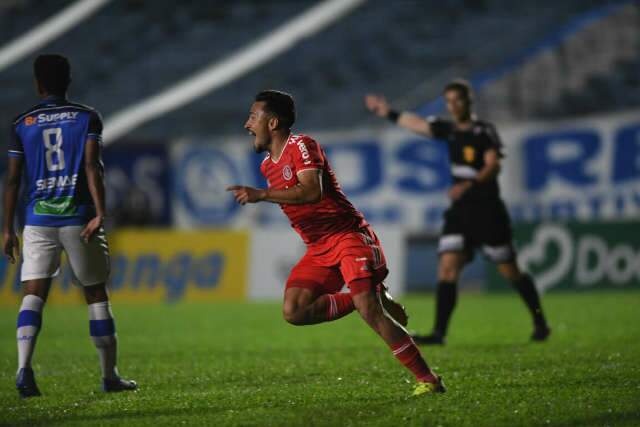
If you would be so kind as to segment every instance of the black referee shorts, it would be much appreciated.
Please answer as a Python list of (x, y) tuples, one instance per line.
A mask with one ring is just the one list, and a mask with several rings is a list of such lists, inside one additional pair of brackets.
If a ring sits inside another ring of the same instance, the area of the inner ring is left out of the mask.
[(512, 243), (512, 232), (510, 218), (506, 207), (500, 198), (490, 199), (461, 203), (454, 203), (444, 214), (444, 225), (438, 248), (438, 253), (453, 252), (463, 252), (466, 256), (467, 263), (472, 260), (476, 249), (481, 249), (487, 258), (496, 263), (503, 263), (512, 261), (516, 258)]

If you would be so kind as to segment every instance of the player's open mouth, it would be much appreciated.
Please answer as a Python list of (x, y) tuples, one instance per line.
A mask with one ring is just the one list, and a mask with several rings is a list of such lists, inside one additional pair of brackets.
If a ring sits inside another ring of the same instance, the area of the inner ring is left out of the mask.
[(248, 130), (249, 135), (256, 137), (254, 136), (256, 136), (255, 132), (254, 132), (250, 130)]

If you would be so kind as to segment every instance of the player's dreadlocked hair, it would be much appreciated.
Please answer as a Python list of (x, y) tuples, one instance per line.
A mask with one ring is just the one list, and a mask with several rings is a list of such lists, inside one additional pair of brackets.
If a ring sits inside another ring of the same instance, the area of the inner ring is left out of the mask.
[(474, 95), (473, 90), (470, 83), (466, 80), (462, 79), (455, 79), (447, 84), (444, 89), (443, 93), (451, 91), (457, 91), (469, 104), (473, 104), (474, 99)]
[(37, 80), (42, 89), (46, 90), (50, 94), (63, 96), (66, 93), (71, 82), (71, 71), (69, 62), (67, 58), (61, 55), (53, 54), (46, 54), (37, 56), (34, 62), (34, 73)]
[(281, 91), (273, 90), (266, 90), (258, 93), (255, 98), (256, 102), (265, 102), (265, 109), (277, 117), (282, 127), (289, 130), (294, 124), (296, 117), (295, 104), (293, 98), (290, 94)]

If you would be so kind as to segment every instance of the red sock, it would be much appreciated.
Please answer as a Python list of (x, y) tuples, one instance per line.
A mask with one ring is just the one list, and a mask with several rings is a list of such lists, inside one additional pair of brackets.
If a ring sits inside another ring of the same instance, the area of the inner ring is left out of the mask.
[(345, 316), (350, 313), (355, 309), (352, 297), (349, 293), (337, 293), (328, 295), (327, 314), (327, 320), (335, 320)]
[(410, 336), (408, 335), (398, 342), (391, 345), (392, 352), (400, 362), (415, 375), (416, 379), (420, 382), (437, 382), (437, 378), (430, 369), (420, 353), (420, 352)]

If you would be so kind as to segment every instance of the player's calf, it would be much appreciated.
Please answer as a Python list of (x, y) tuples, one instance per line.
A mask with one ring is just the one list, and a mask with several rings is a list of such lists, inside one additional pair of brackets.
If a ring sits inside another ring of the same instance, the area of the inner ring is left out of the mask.
[(369, 326), (377, 332), (390, 347), (397, 360), (413, 373), (419, 383), (425, 383), (440, 384), (441, 380), (431, 370), (422, 356), (419, 350), (407, 332), (395, 322), (385, 315), (379, 300), (376, 295), (374, 286), (367, 287), (363, 278), (354, 283), (350, 284), (350, 288), (357, 291), (353, 296), (355, 307)]
[(354, 311), (354, 306), (351, 294), (343, 293), (324, 294), (314, 299), (313, 293), (310, 289), (291, 287), (285, 293), (285, 300), (283, 306), (283, 317), (289, 323), (297, 326), (310, 325), (339, 319)]
[(373, 329), (388, 343), (392, 343), (397, 341), (407, 335), (406, 331), (386, 316), (376, 293), (376, 287), (370, 283), (370, 279), (360, 279), (350, 283), (355, 307), (365, 322)]
[(519, 294), (531, 314), (534, 326), (534, 330), (531, 339), (535, 341), (544, 341), (549, 336), (551, 331), (549, 327), (542, 308), (540, 297), (532, 278), (528, 274), (522, 273), (515, 261), (510, 261), (498, 264), (498, 269), (502, 276), (510, 282), (512, 286)]
[(391, 316), (392, 319), (405, 328), (408, 324), (409, 317), (403, 305), (394, 300), (390, 294), (388, 289), (384, 283), (380, 283), (377, 287), (376, 292), (382, 306), (387, 315)]
[(350, 313), (354, 310), (353, 302), (349, 294), (331, 294), (320, 296), (317, 300), (310, 304), (303, 306), (291, 303), (285, 303), (283, 306), (283, 318), (289, 323), (297, 326), (310, 325), (339, 319)]
[(97, 285), (84, 287), (85, 295), (88, 305), (90, 334), (98, 353), (103, 381), (103, 390), (109, 392), (113, 391), (136, 390), (137, 384), (133, 381), (122, 380), (119, 375), (117, 368), (117, 338), (114, 319), (107, 293), (104, 283)]
[(25, 398), (37, 396), (41, 395), (35, 381), (34, 373), (31, 367), (31, 362), (36, 342), (37, 337), (41, 328), (42, 318), (42, 312), (45, 301), (41, 297), (34, 295), (28, 294), (24, 296), (20, 309), (17, 322), (17, 333), (18, 359), (19, 365), (16, 380), (16, 387), (21, 397)]
[(103, 379), (114, 379), (118, 377), (116, 365), (117, 351), (117, 341), (115, 329), (115, 324), (111, 310), (110, 302), (106, 301), (93, 303), (88, 305), (90, 334), (96, 348), (99, 356), (102, 375)]
[(24, 296), (22, 302), (18, 316), (17, 323), (17, 336), (19, 369), (26, 368), (31, 368), (31, 361), (35, 348), (36, 340), (42, 325), (42, 313), (45, 301), (38, 296), (29, 294)]

